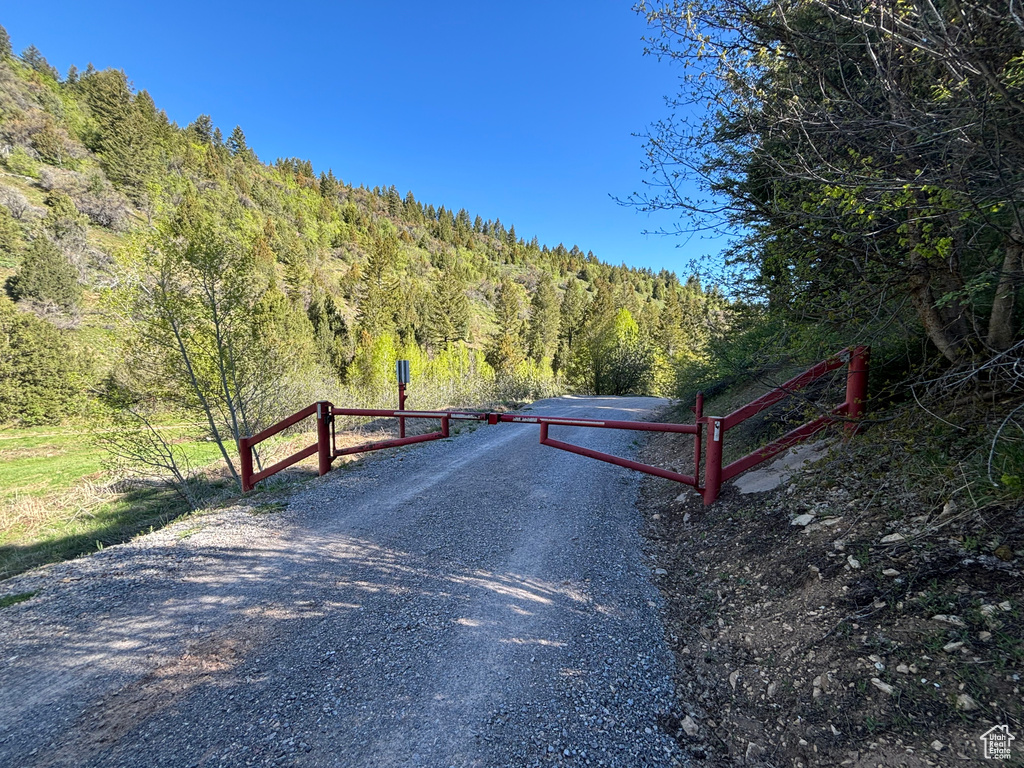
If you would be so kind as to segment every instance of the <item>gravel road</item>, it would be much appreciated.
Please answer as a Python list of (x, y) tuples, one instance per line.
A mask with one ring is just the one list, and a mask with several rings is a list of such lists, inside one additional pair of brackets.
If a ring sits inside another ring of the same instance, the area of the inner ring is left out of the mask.
[[(286, 511), (259, 514), (260, 493), (231, 509), (193, 518), (81, 560), (49, 566), (0, 583), (0, 596), (39, 590), (36, 597), (0, 611), (0, 766), (423, 766), (671, 766), (684, 761), (676, 744), (657, 724), (674, 706), (671, 653), (665, 645), (651, 563), (644, 560), (636, 502), (638, 474), (539, 445), (536, 425), (501, 424), (385, 454), (307, 483), (289, 496)], [(535, 403), (531, 412), (594, 418), (645, 419), (664, 402), (648, 398), (563, 398)], [(634, 453), (637, 433), (557, 427), (551, 436), (626, 456)]]

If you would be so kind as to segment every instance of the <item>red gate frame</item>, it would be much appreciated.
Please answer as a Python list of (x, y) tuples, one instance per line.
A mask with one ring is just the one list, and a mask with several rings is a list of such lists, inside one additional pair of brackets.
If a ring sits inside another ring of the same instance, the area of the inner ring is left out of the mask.
[[(837, 421), (844, 421), (847, 435), (854, 435), (860, 426), (856, 421), (863, 417), (867, 395), (867, 383), (870, 347), (858, 346), (843, 350), (772, 390), (763, 396), (723, 417), (708, 416), (702, 419), (708, 428), (705, 473), (705, 487), (700, 490), (706, 506), (716, 501), (724, 482), (785, 450)], [(821, 416), (797, 427), (771, 443), (723, 467), (722, 462), (723, 445), (725, 432), (843, 365), (847, 365), (847, 384), (845, 402)]]
[[(611, 420), (603, 420), (462, 411), (404, 411), (405, 392), (401, 386), (399, 410), (335, 408), (329, 401), (319, 401), (251, 437), (242, 437), (238, 439), (243, 493), (251, 491), (256, 483), (314, 454), (318, 454), (318, 473), (323, 475), (330, 471), (333, 459), (340, 456), (414, 444), (450, 437), (450, 420), (480, 421), (488, 424), (509, 423), (537, 424), (540, 428), (540, 444), (689, 485), (702, 494), (705, 506), (716, 501), (724, 482), (783, 451), (837, 421), (843, 421), (848, 435), (856, 434), (865, 408), (870, 347), (858, 346), (845, 349), (748, 404), (723, 417), (703, 416), (703, 393), (698, 393), (695, 408), (695, 423), (691, 425)], [(846, 401), (821, 416), (798, 427), (765, 446), (723, 467), (722, 461), (724, 437), (727, 431), (845, 364), (847, 368)], [(694, 435), (694, 475), (687, 475), (550, 438), (549, 430), (551, 426), (563, 426), (690, 434)], [(257, 473), (253, 473), (253, 447), (314, 414), (317, 419), (317, 442)], [(334, 416), (397, 418), (400, 425), (400, 437), (339, 449), (335, 447)], [(439, 431), (409, 437), (405, 436), (405, 419), (440, 419)], [(699, 483), (701, 459), (702, 433), (706, 425), (707, 429), (703, 487)]]

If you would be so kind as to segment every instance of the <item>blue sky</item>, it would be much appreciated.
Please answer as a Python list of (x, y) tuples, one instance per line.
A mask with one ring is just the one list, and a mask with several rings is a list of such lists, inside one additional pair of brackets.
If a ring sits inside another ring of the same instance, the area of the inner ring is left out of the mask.
[(419, 200), (513, 223), (520, 236), (592, 250), (601, 260), (686, 273), (693, 258), (720, 252), (722, 240), (644, 236), (642, 230), (674, 226), (677, 216), (648, 216), (616, 204), (610, 196), (625, 197), (642, 187), (642, 141), (632, 136), (666, 113), (662, 97), (675, 89), (675, 70), (642, 55), (645, 26), (626, 0), (567, 0), (563, 2), (372, 2), (213, 3), (51, 2), (6, 4), (0, 16), (16, 52), (33, 43), (63, 74), (69, 65), (120, 68), (181, 126), (207, 112), (226, 135), (238, 123), (262, 161), (290, 155), (311, 160), (318, 172), (330, 168), (347, 183), (412, 190)]

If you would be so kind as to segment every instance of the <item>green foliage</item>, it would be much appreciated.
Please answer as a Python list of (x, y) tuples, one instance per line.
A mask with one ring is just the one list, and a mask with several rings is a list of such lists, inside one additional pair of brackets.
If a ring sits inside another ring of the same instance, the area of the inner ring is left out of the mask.
[(369, 252), (363, 278), (361, 297), (359, 305), (359, 330), (373, 338), (392, 332), (395, 327), (395, 313), (399, 300), (397, 277), (395, 273), (398, 259), (399, 244), (396, 232), (390, 224), (385, 222), (378, 222), (372, 228), (370, 234)]
[(523, 287), (509, 279), (504, 279), (499, 288), (495, 302), (495, 313), (498, 330), (496, 335), (492, 340), (487, 355), (488, 362), (498, 375), (511, 374), (526, 357), (525, 339), (526, 325), (524, 321), (526, 294)]
[(41, 128), (32, 136), (32, 145), (44, 162), (51, 165), (62, 167), (67, 159), (67, 152), (64, 139), (52, 119), (46, 119)]
[(227, 149), (231, 152), (232, 156), (246, 156), (249, 150), (244, 133), (240, 126), (236, 125), (229, 137), (226, 143)]
[(51, 303), (69, 311), (75, 308), (82, 295), (82, 288), (78, 281), (78, 272), (57, 246), (48, 237), (36, 237), (25, 250), (20, 270), (16, 275), (8, 279), (5, 285), (6, 292), (14, 300), (28, 299), (43, 303)]
[(455, 342), (467, 340), (469, 330), (470, 308), (469, 300), (466, 294), (466, 285), (453, 259), (447, 259), (437, 281), (429, 300), (426, 332), (428, 340), (439, 348), (445, 348)]
[(91, 365), (87, 357), (70, 347), (68, 334), (29, 313), (20, 313), (6, 297), (0, 297), (0, 423), (36, 424), (53, 423), (81, 410), (86, 387), (89, 381)]
[(59, 73), (46, 59), (34, 45), (31, 45), (22, 51), (21, 58), (24, 63), (32, 69), (54, 80), (59, 80)]
[[(171, 124), (146, 91), (135, 91), (124, 71), (89, 68), (58, 82), (33, 52), (29, 64), (0, 60), (0, 111), (5, 125), (21, 125), (4, 162), (13, 173), (41, 179), (48, 209), (42, 221), (30, 215), (38, 193), (18, 181), (0, 209), (0, 261), (22, 269), (7, 285), (12, 296), (87, 308), (75, 317), (90, 326), (72, 338), (93, 345), (120, 338), (121, 349), (103, 351), (113, 370), (112, 388), (126, 387), (125, 419), (168, 408), (203, 421), (230, 463), (232, 438), (289, 409), (340, 387), (353, 402), (393, 401), (393, 360), (400, 355), (414, 361), (418, 382), (432, 401), (471, 405), (474, 398), (519, 400), (557, 391), (572, 358), (585, 354), (581, 345), (598, 282), (608, 282), (602, 305), (610, 315), (627, 308), (639, 327), (638, 341), (685, 346), (701, 334), (680, 333), (682, 314), (662, 311), (669, 285), (680, 288), (676, 276), (605, 265), (576, 246), (550, 248), (465, 210), (426, 204), (392, 186), (357, 188), (297, 157), (260, 164), (239, 125), (225, 135), (205, 113), (184, 129)], [(115, 287), (104, 298), (121, 322), (110, 331), (92, 328), (93, 284), (84, 302), (74, 267), (89, 281), (111, 272), (103, 250), (116, 255)], [(624, 341), (617, 349), (620, 370), (632, 359)]]
[(9, 58), (12, 54), (12, 49), (9, 35), (5, 28), (0, 25), (0, 58)]
[(136, 199), (141, 199), (146, 180), (156, 169), (158, 118), (151, 98), (145, 91), (133, 97), (125, 73), (110, 69), (88, 75), (81, 80), (81, 86), (92, 115), (96, 118), (97, 129), (88, 143), (98, 155), (103, 169), (110, 180), (124, 188)]
[(311, 301), (307, 312), (317, 344), (333, 371), (343, 379), (349, 362), (349, 332), (346, 320), (339, 310), (333, 297), (326, 293), (317, 293)]
[(16, 146), (4, 160), (6, 167), (13, 173), (33, 178), (37, 178), (39, 174), (39, 163), (35, 160), (20, 146)]
[(77, 251), (85, 246), (88, 218), (80, 213), (71, 197), (62, 191), (54, 190), (47, 195), (46, 202), (48, 211), (42, 222), (45, 230), (52, 240), (66, 251)]
[(23, 247), (23, 239), (20, 227), (6, 207), (0, 205), (0, 267), (13, 267), (18, 264), (21, 251)]
[(3, 596), (0, 600), (0, 609), (8, 607), (28, 600), (38, 594), (38, 591), (29, 591), (31, 592), (17, 593)]
[(649, 335), (641, 331), (628, 309), (615, 310), (606, 298), (609, 287), (605, 284), (590, 308), (589, 317), (583, 331), (581, 342), (577, 344), (568, 373), (570, 379), (580, 388), (598, 395), (662, 394), (666, 387), (666, 365), (664, 358)]
[(553, 279), (545, 272), (530, 301), (530, 315), (526, 340), (530, 357), (536, 364), (550, 364), (557, 346), (561, 321), (560, 303)]
[[(1024, 31), (1009, 14), (993, 14), (985, 3), (968, 0), (951, 11), (942, 4), (896, 3), (883, 7), (861, 0), (832, 3), (650, 0), (635, 6), (652, 25), (651, 52), (682, 65), (681, 91), (669, 107), (681, 109), (694, 103), (714, 104), (713, 117), (704, 123), (674, 117), (657, 123), (648, 141), (648, 165), (656, 195), (634, 200), (647, 210), (677, 209), (701, 225), (724, 225), (746, 234), (732, 251), (732, 263), (741, 269), (738, 289), (792, 323), (825, 325), (864, 340), (897, 322), (925, 341), (950, 364), (985, 371), (984, 361), (1015, 347), (1022, 337), (1021, 300), (1024, 296), (1024, 233), (1019, 216), (1024, 186), (1024, 137), (1019, 108), (1024, 92), (1019, 74)], [(682, 197), (680, 178), (696, 175), (712, 198), (696, 202)]]
[(126, 366), (120, 377), (122, 385), (171, 404), (205, 422), (233, 476), (237, 470), (228, 451), (242, 434), (252, 434), (300, 406), (305, 396), (297, 382), (316, 373), (312, 323), (275, 285), (257, 270), (253, 250), (242, 246), (217, 215), (217, 199), (188, 194), (160, 230), (138, 242), (121, 256), (125, 279), (117, 301), (134, 333)]

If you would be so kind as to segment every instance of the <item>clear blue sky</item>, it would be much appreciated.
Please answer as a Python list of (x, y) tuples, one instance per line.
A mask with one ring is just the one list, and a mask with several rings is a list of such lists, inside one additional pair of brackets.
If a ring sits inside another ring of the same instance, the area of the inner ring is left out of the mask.
[(666, 113), (662, 97), (675, 89), (676, 71), (642, 54), (643, 20), (631, 11), (630, 0), (588, 0), (496, 2), (257, 2), (232, 4), (186, 0), (172, 4), (55, 1), (6, 3), (0, 16), (16, 52), (33, 43), (62, 74), (70, 65), (120, 68), (181, 126), (208, 112), (226, 136), (237, 123), (262, 161), (293, 155), (311, 161), (318, 172), (330, 168), (349, 184), (394, 186), (420, 200), (515, 225), (518, 235), (551, 245), (578, 245), (608, 262), (674, 270), (684, 277), (692, 258), (721, 250), (722, 241), (644, 236), (642, 230), (674, 226), (672, 214), (650, 217), (615, 203), (610, 196), (625, 197), (642, 187), (642, 141), (632, 136)]

